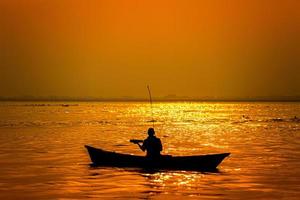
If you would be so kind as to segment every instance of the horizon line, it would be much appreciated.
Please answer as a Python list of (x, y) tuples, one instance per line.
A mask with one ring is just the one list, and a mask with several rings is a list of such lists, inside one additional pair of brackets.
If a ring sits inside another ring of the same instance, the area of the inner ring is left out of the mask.
[[(232, 98), (234, 97), (228, 98), (211, 98), (213, 97), (207, 98), (204, 97), (200, 98), (191, 98), (187, 97), (179, 98), (181, 97), (175, 98), (161, 97), (153, 99), (153, 102), (180, 102), (184, 101), (191, 102), (300, 102), (300, 96), (287, 96), (285, 97), (242, 97)], [(87, 102), (143, 102), (148, 102), (149, 100), (148, 98), (130, 97), (117, 97), (105, 98), (83, 97), (0, 97), (1, 102), (9, 101), (13, 101), (18, 102), (25, 101), (29, 102), (46, 101), (60, 102), (65, 101), (82, 102), (86, 101)]]

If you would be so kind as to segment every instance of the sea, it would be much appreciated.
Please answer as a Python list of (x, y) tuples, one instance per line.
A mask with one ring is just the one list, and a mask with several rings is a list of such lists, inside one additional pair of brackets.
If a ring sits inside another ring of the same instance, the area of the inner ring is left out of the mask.
[[(154, 102), (152, 110), (149, 103), (145, 102), (30, 102), (0, 102), (0, 199), (28, 199), (32, 200), (49, 199), (254, 199), (258, 200), (277, 199), (300, 200), (300, 102)], [(220, 165), (217, 172), (173, 170), (163, 170), (151, 171), (135, 168), (97, 167), (91, 165), (90, 159), (84, 145), (89, 145), (111, 151), (137, 155), (145, 155), (136, 145), (129, 142), (130, 139), (146, 139), (148, 127), (154, 127), (157, 135), (163, 143), (163, 154), (177, 156), (210, 154), (228, 152), (232, 153)]]

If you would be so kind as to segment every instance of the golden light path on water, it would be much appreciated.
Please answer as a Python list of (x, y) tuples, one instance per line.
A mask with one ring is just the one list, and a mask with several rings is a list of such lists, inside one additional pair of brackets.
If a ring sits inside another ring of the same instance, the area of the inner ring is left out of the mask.
[(246, 197), (252, 199), (297, 199), (300, 194), (300, 163), (299, 159), (300, 155), (300, 103), (212, 103), (190, 102), (154, 103), (153, 108), (154, 125), (158, 136), (162, 140), (164, 147), (163, 154), (178, 155), (194, 155), (215, 153), (230, 152), (231, 156), (223, 161), (218, 172), (211, 173), (196, 171), (146, 171), (142, 169), (105, 167), (91, 167), (89, 157), (83, 145), (87, 144), (107, 150), (138, 155), (144, 155), (137, 146), (129, 143), (129, 139), (145, 139), (148, 126), (152, 126), (152, 117), (150, 104), (141, 102), (105, 102), (99, 103), (67, 102), (59, 103), (37, 102), (22, 102), (16, 103), (9, 102), (0, 104), (0, 199), (75, 199), (98, 198), (143, 199), (198, 199), (240, 199)]

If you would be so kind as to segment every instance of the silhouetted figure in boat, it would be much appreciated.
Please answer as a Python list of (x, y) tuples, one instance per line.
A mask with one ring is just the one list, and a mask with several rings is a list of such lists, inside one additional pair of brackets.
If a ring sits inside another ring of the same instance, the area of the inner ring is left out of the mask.
[(155, 132), (153, 128), (149, 128), (148, 131), (148, 137), (144, 140), (142, 145), (139, 143), (137, 143), (141, 150), (143, 151), (147, 151), (147, 152), (146, 156), (150, 158), (158, 158), (162, 155), (160, 153), (162, 150), (162, 144), (160, 139), (155, 136)]

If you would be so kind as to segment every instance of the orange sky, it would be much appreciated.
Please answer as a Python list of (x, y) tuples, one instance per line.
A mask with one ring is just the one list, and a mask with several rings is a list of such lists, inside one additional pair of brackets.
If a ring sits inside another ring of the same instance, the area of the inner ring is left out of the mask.
[(26, 95), (39, 96), (100, 97), (115, 97), (128, 96), (143, 97), (147, 96), (146, 84), (151, 84), (154, 96), (164, 96), (170, 94), (195, 97), (220, 97), (287, 96), (300, 96), (300, 14), (300, 0), (286, 0), (282, 1), (272, 0), (160, 0), (50, 0), (0, 0), (0, 96), (21, 96)]

